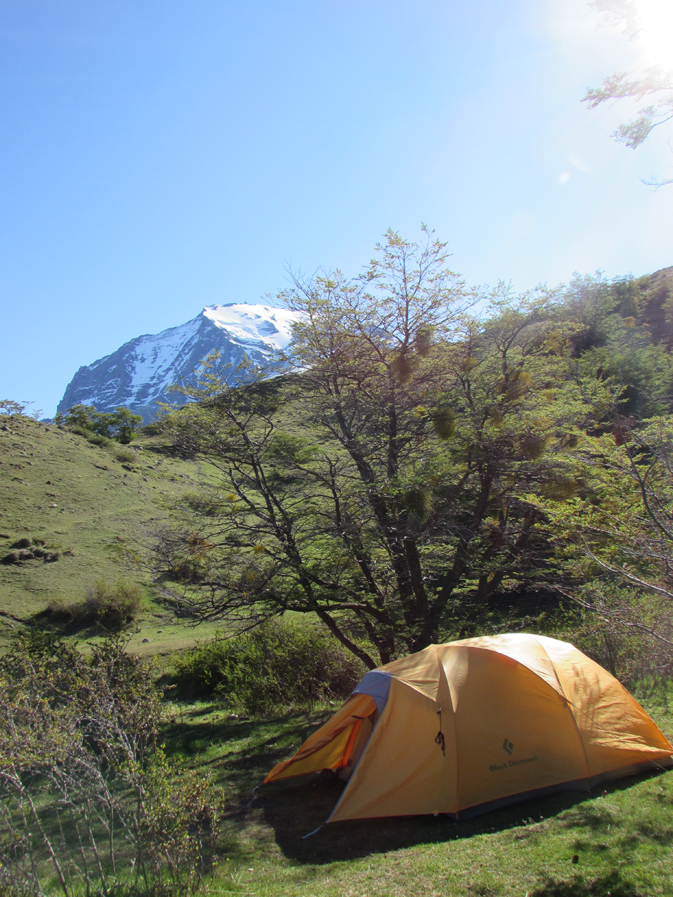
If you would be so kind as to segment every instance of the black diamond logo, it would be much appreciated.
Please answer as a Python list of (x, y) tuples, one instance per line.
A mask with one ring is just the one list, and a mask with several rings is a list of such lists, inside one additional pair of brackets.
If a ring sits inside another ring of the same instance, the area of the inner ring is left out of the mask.
[(503, 744), (503, 748), (507, 753), (511, 755), (513, 750), (514, 745), (506, 738), (505, 737)]

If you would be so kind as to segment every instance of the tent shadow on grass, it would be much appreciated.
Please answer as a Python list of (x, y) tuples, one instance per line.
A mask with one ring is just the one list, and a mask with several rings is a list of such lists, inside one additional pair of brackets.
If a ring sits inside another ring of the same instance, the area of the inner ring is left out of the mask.
[(164, 723), (162, 735), (169, 758), (178, 755), (194, 758), (218, 745), (227, 752), (223, 754), (216, 752), (207, 760), (199, 760), (198, 764), (201, 768), (210, 770), (217, 785), (227, 788), (234, 814), (240, 810), (240, 806), (248, 803), (252, 789), (261, 783), (271, 766), (291, 753), (291, 748), (277, 742), (285, 738), (302, 741), (329, 716), (330, 711), (288, 713), (278, 717), (238, 718), (232, 720), (216, 701), (193, 706), (188, 703), (174, 705), (173, 717)]
[[(648, 775), (619, 780), (593, 792), (564, 792), (516, 804), (456, 823), (446, 815), (393, 817), (337, 822), (323, 828), (305, 841), (304, 836), (324, 823), (340, 796), (344, 784), (324, 781), (318, 776), (284, 780), (260, 789), (252, 807), (262, 812), (266, 823), (274, 830), (276, 843), (287, 858), (300, 863), (322, 864), (400, 850), (418, 845), (444, 843), (536, 824), (571, 810), (562, 823), (565, 827), (577, 830), (577, 845), (587, 849), (586, 839), (607, 825), (591, 802), (597, 797), (625, 790), (648, 778), (654, 778), (664, 773), (655, 771)], [(535, 893), (538, 897), (576, 893), (567, 890), (554, 890), (555, 884), (551, 882)], [(673, 840), (673, 832), (641, 832), (643, 839), (651, 838), (660, 842), (662, 837)], [(620, 889), (613, 881), (612, 895), (636, 895), (635, 891)], [(596, 890), (577, 893), (608, 894), (610, 886), (603, 890), (597, 881)], [(521, 837), (533, 837), (536, 832), (525, 828)], [(560, 883), (558, 887), (567, 888), (569, 883)]]

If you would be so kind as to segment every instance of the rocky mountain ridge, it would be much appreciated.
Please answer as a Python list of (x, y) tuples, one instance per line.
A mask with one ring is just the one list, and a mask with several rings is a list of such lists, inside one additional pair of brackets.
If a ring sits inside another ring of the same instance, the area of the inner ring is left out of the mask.
[(215, 350), (220, 353), (218, 367), (229, 382), (237, 381), (236, 369), (245, 358), (271, 371), (279, 362), (282, 352), (289, 345), (294, 321), (298, 320), (299, 313), (266, 305), (241, 303), (205, 307), (201, 313), (183, 325), (167, 329), (157, 334), (140, 336), (127, 342), (114, 352), (78, 370), (66, 389), (58, 408), (61, 413), (76, 404), (93, 405), (98, 411), (105, 412), (120, 406), (129, 407), (147, 423), (156, 417), (158, 401), (180, 405), (186, 400), (179, 394), (169, 389), (174, 383), (193, 382), (205, 357)]

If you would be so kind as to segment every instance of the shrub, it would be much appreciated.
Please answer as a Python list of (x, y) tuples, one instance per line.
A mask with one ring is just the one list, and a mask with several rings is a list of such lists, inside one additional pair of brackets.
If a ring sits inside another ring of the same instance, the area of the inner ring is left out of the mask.
[(142, 590), (137, 584), (119, 580), (114, 586), (110, 586), (105, 580), (101, 579), (89, 588), (83, 601), (67, 605), (57, 599), (51, 601), (48, 608), (50, 616), (55, 619), (68, 620), (79, 625), (99, 624), (108, 629), (119, 629), (133, 621), (140, 609), (142, 601)]
[(216, 799), (211, 776), (194, 770), (176, 770), (166, 758), (164, 751), (159, 749), (147, 769), (144, 782), (145, 804), (138, 831), (138, 841), (141, 848), (142, 876), (151, 887), (150, 892), (154, 895), (172, 894), (187, 895), (195, 893), (203, 882), (204, 876), (212, 872), (215, 861), (214, 851), (219, 833), (219, 817), (223, 808), (221, 798)]
[(121, 447), (115, 447), (113, 453), (116, 459), (121, 462), (130, 464), (136, 461), (137, 457), (136, 453), (133, 449)]
[[(647, 634), (636, 629), (626, 630), (620, 621), (605, 612), (600, 613), (582, 608), (575, 608), (563, 615), (559, 614), (554, 622), (554, 631), (550, 633), (555, 637), (570, 642), (610, 672), (631, 690), (640, 693), (656, 692), (666, 696), (669, 687), (672, 671), (670, 645), (655, 643)], [(642, 607), (640, 619), (649, 624), (646, 612)]]
[(84, 426), (74, 423), (76, 424), (70, 424), (66, 427), (69, 431), (82, 437), (91, 444), (100, 447), (107, 447), (112, 443), (112, 439), (93, 430)]
[(247, 634), (229, 639), (220, 637), (202, 643), (181, 655), (174, 663), (173, 676), (181, 691), (203, 696), (215, 695), (232, 708), (239, 708), (250, 714), (266, 713), (276, 708), (307, 705), (330, 698), (344, 698), (352, 691), (364, 672), (362, 663), (348, 652), (327, 632), (316, 624), (275, 619), (263, 624)]
[(56, 414), (54, 420), (56, 424), (66, 427), (99, 445), (103, 445), (113, 439), (125, 444), (129, 443), (135, 436), (135, 432), (142, 422), (142, 417), (134, 414), (127, 408), (123, 406), (118, 407), (111, 413), (98, 412), (93, 405), (76, 404), (67, 410), (65, 414), (60, 412)]
[(229, 503), (218, 494), (202, 492), (190, 492), (183, 495), (183, 500), (188, 507), (200, 514), (208, 517), (221, 515)]
[(13, 549), (10, 553), (0, 558), (0, 563), (8, 565), (15, 564), (21, 564), (30, 560), (39, 559), (49, 563), (57, 561), (61, 556), (61, 549), (49, 545), (44, 539), (29, 537), (22, 537), (11, 544), (9, 548)]
[(90, 620), (112, 627), (120, 627), (133, 620), (139, 611), (142, 598), (142, 591), (138, 585), (120, 580), (111, 588), (104, 580), (98, 580), (94, 586), (88, 590), (80, 611), (83, 618)]
[(103, 435), (94, 432), (74, 429), (74, 432), (80, 432), (91, 444), (104, 448), (111, 444), (111, 439)]
[(123, 638), (109, 638), (85, 657), (63, 641), (37, 633), (19, 640), (0, 662), (0, 894), (35, 895), (54, 894), (145, 895), (194, 894), (212, 868), (221, 804), (206, 776), (175, 773), (157, 743), (161, 704), (149, 670), (138, 658), (127, 654)]
[(59, 598), (51, 598), (48, 603), (46, 611), (46, 615), (53, 621), (58, 622), (72, 621), (74, 618), (74, 609), (75, 605), (70, 605)]
[(19, 402), (7, 399), (0, 400), (0, 415), (7, 416), (12, 416), (16, 415), (20, 416), (24, 415), (28, 406), (33, 402)]

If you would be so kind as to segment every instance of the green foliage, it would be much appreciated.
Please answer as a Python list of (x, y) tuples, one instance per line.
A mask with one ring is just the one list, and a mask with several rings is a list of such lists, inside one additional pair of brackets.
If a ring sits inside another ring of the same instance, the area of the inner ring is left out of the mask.
[[(26, 622), (46, 609), (48, 601), (57, 600), (66, 606), (83, 599), (89, 586), (99, 577), (113, 584), (119, 579), (132, 579), (141, 583), (150, 602), (154, 594), (147, 568), (129, 571), (128, 558), (140, 555), (148, 533), (168, 518), (167, 502), (178, 500), (183, 491), (200, 489), (204, 468), (165, 455), (161, 439), (148, 440), (143, 432), (139, 438), (142, 449), (113, 442), (100, 448), (64, 429), (26, 417), (3, 419), (10, 431), (0, 431), (0, 558), (13, 552), (9, 547), (21, 537), (38, 537), (47, 544), (39, 547), (53, 556), (61, 552), (58, 563), (47, 563), (48, 557), (0, 566), (0, 589), (3, 612)], [(131, 454), (133, 471), (129, 471), (113, 458), (116, 451)], [(187, 632), (184, 638), (192, 644), (195, 640), (193, 633)]]
[(576, 603), (554, 613), (546, 622), (545, 633), (572, 644), (611, 673), (633, 692), (660, 695), (666, 704), (670, 684), (670, 670), (662, 669), (661, 652), (652, 650), (652, 638), (644, 631), (623, 626), (608, 613), (597, 611), (602, 601), (604, 612), (611, 603), (617, 610), (626, 602), (632, 603), (632, 610), (638, 611), (642, 617), (648, 615), (648, 611), (636, 594), (615, 594), (615, 587), (604, 581), (598, 581), (593, 590), (599, 599), (585, 606)]
[[(634, 76), (631, 72), (617, 72), (605, 79), (601, 87), (589, 89), (582, 101), (589, 103), (589, 108), (594, 108), (605, 102), (630, 98), (641, 104), (646, 98), (649, 105), (638, 108), (635, 117), (619, 125), (612, 136), (634, 150), (644, 142), (655, 128), (670, 121), (673, 114), (673, 80), (670, 73), (666, 71), (660, 66), (656, 66)], [(635, 4), (625, 3), (612, 3), (611, 6), (623, 9), (622, 16), (634, 31), (638, 31), (637, 17), (633, 13)], [(673, 183), (673, 179), (668, 178), (662, 181), (655, 178), (644, 182), (652, 186), (661, 186)]]
[(505, 288), (494, 292), (487, 321), (470, 319), (466, 310), (475, 299), (447, 266), (446, 248), (428, 233), (425, 244), (409, 243), (391, 231), (361, 278), (347, 279), (338, 271), (295, 283), (281, 298), (304, 316), (296, 327), (292, 353), (304, 372), (280, 383), (261, 383), (234, 390), (207, 369), (199, 384), (186, 392), (196, 400), (164, 419), (164, 432), (183, 456), (204, 458), (219, 470), (218, 493), (225, 497), (218, 513), (203, 514), (195, 505), (183, 509), (182, 528), (163, 536), (157, 549), (159, 571), (187, 587), (174, 594), (174, 607), (181, 613), (211, 619), (274, 614), (287, 609), (318, 616), (347, 648), (371, 668), (436, 641), (441, 631), (469, 626), (495, 594), (551, 585), (559, 575), (545, 518), (525, 496), (543, 483), (570, 482), (567, 449), (575, 431), (605, 417), (613, 404), (611, 381), (580, 377), (570, 341), (580, 327), (556, 312), (560, 297), (541, 290), (515, 298)]
[(140, 415), (133, 414), (129, 408), (121, 406), (116, 409), (112, 416), (112, 426), (115, 432), (115, 438), (120, 442), (124, 444), (131, 442), (135, 437), (136, 431), (143, 421)]
[(220, 808), (204, 776), (175, 776), (157, 745), (160, 712), (158, 696), (147, 667), (125, 651), (125, 642), (115, 637), (93, 647), (88, 659), (62, 641), (36, 633), (20, 640), (0, 661), (0, 876), (0, 883), (10, 892), (43, 896), (48, 881), (67, 897), (94, 888), (99, 895), (145, 894), (149, 895), (194, 894), (211, 868)]
[(90, 589), (85, 599), (83, 613), (95, 618), (96, 622), (110, 627), (121, 626), (133, 620), (140, 610), (142, 598), (142, 590), (137, 584), (119, 580), (112, 588), (103, 580), (98, 580), (94, 586)]
[(664, 415), (645, 421), (615, 416), (610, 433), (581, 436), (568, 459), (573, 468), (573, 490), (545, 490), (529, 499), (550, 519), (556, 555), (563, 559), (566, 580), (559, 586), (579, 604), (602, 639), (613, 646), (613, 656), (606, 665), (631, 682), (642, 676), (668, 678), (673, 671), (673, 428), (673, 416)]
[(98, 412), (93, 405), (76, 404), (69, 409), (64, 414), (59, 412), (55, 417), (55, 423), (87, 436), (92, 441), (97, 441), (91, 437), (98, 437), (98, 444), (103, 444), (101, 440), (114, 439), (124, 444), (131, 442), (135, 436), (138, 428), (142, 422), (142, 417), (132, 413), (130, 409), (123, 406), (116, 408), (114, 412), (108, 413)]
[(456, 414), (449, 408), (435, 408), (432, 414), (432, 421), (436, 435), (441, 439), (449, 439), (455, 434), (456, 424)]
[(114, 450), (114, 456), (120, 462), (129, 464), (137, 461), (137, 455), (134, 449), (124, 447), (116, 447)]
[(218, 493), (210, 493), (203, 491), (188, 492), (182, 497), (187, 506), (197, 513), (207, 516), (215, 516), (221, 513), (223, 508), (226, 504), (226, 500)]
[[(209, 576), (212, 566), (212, 552), (215, 547), (214, 543), (195, 530), (175, 535), (171, 530), (165, 529), (157, 535), (157, 551), (160, 552), (166, 563), (164, 574), (168, 576), (172, 582), (187, 584), (202, 581)], [(197, 513), (204, 513), (201, 507)]]
[(0, 564), (22, 564), (28, 561), (38, 559), (46, 563), (52, 563), (58, 561), (62, 554), (61, 549), (42, 538), (29, 536), (25, 536), (11, 543), (10, 548), (14, 550), (0, 558)]
[(553, 316), (563, 327), (563, 339), (560, 333), (556, 335), (557, 350), (567, 352), (578, 359), (579, 371), (583, 378), (601, 381), (608, 388), (612, 398), (613, 411), (618, 409), (622, 414), (634, 414), (641, 418), (670, 411), (673, 382), (673, 367), (669, 353), (671, 329), (667, 304), (671, 288), (670, 280), (664, 273), (651, 283), (649, 278), (617, 280), (611, 283), (599, 276), (575, 276), (569, 285), (561, 291)]
[(89, 588), (83, 601), (71, 604), (66, 604), (54, 599), (48, 607), (52, 618), (65, 618), (79, 626), (83, 626), (95, 624), (107, 630), (115, 630), (123, 628), (136, 618), (142, 606), (142, 588), (137, 584), (118, 579), (113, 587), (102, 578)]
[(404, 491), (403, 496), (404, 506), (411, 512), (421, 521), (426, 520), (430, 510), (432, 497), (430, 488), (410, 487)]
[(23, 415), (31, 403), (29, 402), (18, 402), (13, 400), (5, 399), (0, 401), (0, 415), (5, 415), (9, 416), (18, 415)]
[[(670, 122), (673, 117), (673, 78), (670, 71), (659, 64), (633, 72), (617, 71), (605, 79), (599, 88), (590, 88), (582, 99), (592, 109), (606, 102), (611, 104), (627, 97), (635, 114), (630, 120), (619, 125), (612, 137), (634, 150), (646, 140), (654, 129)], [(666, 27), (661, 20), (663, 9), (656, 8), (659, 23), (648, 23), (642, 13), (641, 5), (630, 0), (593, 0), (591, 5), (602, 15), (606, 22), (619, 25), (630, 40), (640, 33), (644, 25), (646, 30), (655, 27)], [(673, 183), (671, 178), (660, 180), (654, 177), (642, 181), (648, 185), (657, 187)]]
[(291, 623), (285, 620), (271, 620), (247, 634), (231, 639), (218, 638), (200, 644), (176, 658), (172, 674), (181, 691), (203, 696), (215, 695), (229, 706), (253, 714), (266, 713), (283, 708), (304, 706), (327, 699), (347, 698), (365, 671), (360, 663), (341, 647), (326, 631), (312, 624)]
[(194, 895), (204, 884), (206, 878), (211, 876), (216, 863), (215, 850), (219, 834), (223, 801), (213, 787), (212, 776), (192, 770), (178, 769), (167, 760), (163, 749), (157, 749), (144, 774), (144, 808), (139, 818), (138, 833), (139, 858), (143, 888), (129, 888), (129, 897), (138, 892), (149, 897), (163, 897), (167, 895)]

